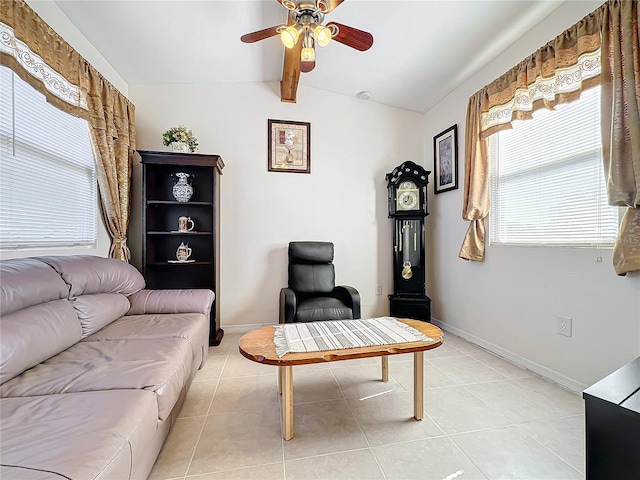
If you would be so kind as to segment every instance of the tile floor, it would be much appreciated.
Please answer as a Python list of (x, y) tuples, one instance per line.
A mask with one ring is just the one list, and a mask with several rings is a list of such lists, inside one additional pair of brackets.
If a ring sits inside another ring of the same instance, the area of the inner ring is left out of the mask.
[(380, 382), (380, 358), (362, 359), (294, 368), (294, 438), (286, 443), (282, 438), (276, 367), (255, 364), (241, 356), (237, 348), (239, 334), (227, 334), (220, 346), (211, 348), (208, 363), (196, 375), (181, 412), (150, 475), (149, 480), (183, 479), (198, 480), (389, 479), (532, 479), (539, 480), (584, 478), (584, 411), (582, 398), (511, 364), (451, 334), (445, 334), (445, 343), (439, 348), (425, 352), (425, 419), (419, 422), (413, 419), (413, 355), (390, 356), (389, 383)]

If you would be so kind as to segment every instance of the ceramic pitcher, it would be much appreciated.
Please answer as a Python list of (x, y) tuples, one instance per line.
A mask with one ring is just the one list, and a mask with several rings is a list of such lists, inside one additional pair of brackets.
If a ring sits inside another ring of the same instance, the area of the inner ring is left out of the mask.
[(176, 256), (178, 260), (182, 262), (187, 261), (190, 256), (191, 256), (192, 250), (189, 246), (184, 244), (182, 241), (176, 252)]

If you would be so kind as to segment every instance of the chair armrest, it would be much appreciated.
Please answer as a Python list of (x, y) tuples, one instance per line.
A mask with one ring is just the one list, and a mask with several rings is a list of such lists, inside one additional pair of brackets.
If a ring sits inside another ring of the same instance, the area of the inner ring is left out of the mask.
[(280, 324), (287, 323), (293, 323), (297, 308), (297, 301), (295, 291), (289, 288), (282, 288), (280, 292), (280, 305), (279, 309), (280, 315), (279, 322)]
[(352, 308), (353, 318), (357, 319), (361, 318), (361, 302), (359, 293), (354, 287), (348, 286), (336, 286), (334, 290), (334, 296), (340, 300), (344, 303)]
[(171, 289), (155, 290), (143, 289), (129, 296), (130, 308), (126, 315), (144, 314), (199, 313), (209, 316), (215, 295), (213, 291), (206, 289)]

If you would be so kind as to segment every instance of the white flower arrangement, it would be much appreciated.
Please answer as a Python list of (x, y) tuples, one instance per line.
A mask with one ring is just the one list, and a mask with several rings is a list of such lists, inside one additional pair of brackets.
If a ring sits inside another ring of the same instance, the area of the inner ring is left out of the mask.
[(187, 129), (187, 127), (183, 125), (179, 125), (179, 126), (171, 128), (162, 134), (163, 142), (164, 146), (170, 146), (174, 142), (182, 142), (187, 144), (191, 152), (195, 152), (198, 148), (197, 138), (194, 137), (192, 130)]

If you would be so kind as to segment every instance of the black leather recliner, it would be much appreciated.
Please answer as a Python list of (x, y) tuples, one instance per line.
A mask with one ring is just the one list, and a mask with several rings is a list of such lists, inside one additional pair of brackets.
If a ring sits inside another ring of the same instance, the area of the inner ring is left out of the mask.
[(305, 242), (290, 242), (288, 252), (289, 257), (288, 276), (289, 288), (281, 288), (280, 299), (280, 323), (307, 322), (326, 320), (336, 320), (361, 318), (360, 295), (355, 288), (348, 286), (335, 286), (335, 270), (332, 262), (334, 257), (334, 244), (329, 242)]

